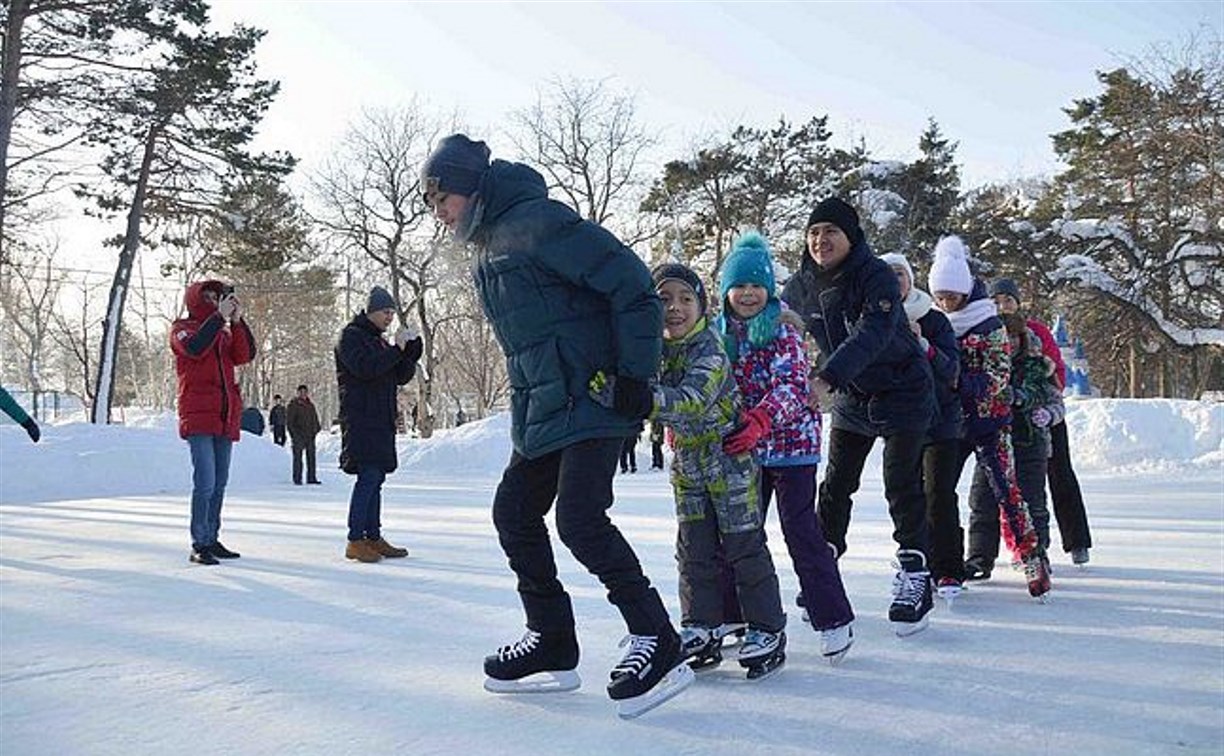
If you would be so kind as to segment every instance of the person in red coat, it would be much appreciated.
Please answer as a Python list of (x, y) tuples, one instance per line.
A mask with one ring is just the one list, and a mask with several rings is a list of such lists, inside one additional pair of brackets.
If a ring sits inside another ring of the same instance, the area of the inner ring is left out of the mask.
[(184, 298), (188, 316), (173, 322), (170, 339), (175, 360), (178, 383), (177, 403), (180, 437), (188, 441), (193, 469), (190, 530), (192, 541), (191, 562), (208, 565), (218, 564), (218, 559), (238, 558), (239, 554), (224, 547), (218, 539), (222, 504), (228, 477), (232, 444), (240, 439), (240, 417), (243, 405), (235, 376), (235, 366), (251, 362), (256, 349), (252, 333), (242, 316), (241, 305), (232, 288), (217, 280), (206, 280), (189, 285)]

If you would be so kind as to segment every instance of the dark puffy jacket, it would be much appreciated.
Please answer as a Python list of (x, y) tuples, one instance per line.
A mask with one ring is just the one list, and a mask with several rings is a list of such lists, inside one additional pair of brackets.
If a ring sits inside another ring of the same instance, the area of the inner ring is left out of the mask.
[(374, 465), (389, 473), (396, 469), (398, 460), (395, 445), (397, 402), (397, 388), (411, 380), (422, 351), (422, 343), (419, 338), (411, 342), (406, 350), (402, 350), (386, 341), (365, 313), (358, 313), (343, 330), (335, 350), (335, 357), (339, 396), (342, 445), (339, 461), (342, 471), (355, 475), (361, 466)]
[(646, 266), (636, 254), (603, 228), (580, 217), (569, 207), (549, 199), (543, 177), (526, 165), (495, 160), (480, 182), (472, 240), (480, 249), (473, 274), (482, 305), (505, 355), (511, 388), (512, 442), (518, 453), (532, 459), (586, 439), (637, 436), (642, 425), (591, 400), (587, 388), (595, 371), (647, 380), (655, 374), (661, 356), (662, 308)]
[(228, 328), (214, 305), (203, 298), (206, 289), (221, 294), (224, 285), (219, 281), (209, 280), (189, 285), (184, 298), (189, 317), (173, 322), (170, 339), (178, 380), (177, 405), (180, 437), (186, 438), (190, 435), (209, 435), (226, 436), (235, 441), (239, 440), (242, 402), (235, 376), (235, 366), (252, 361), (256, 351), (253, 335), (243, 319)]
[(321, 429), (321, 425), (316, 408), (309, 398), (296, 397), (289, 402), (285, 415), (287, 430), (295, 445), (306, 445), (313, 441)]
[(922, 335), (930, 344), (928, 355), (933, 374), (936, 405), (936, 412), (928, 436), (935, 442), (961, 438), (963, 431), (963, 417), (960, 399), (957, 390), (960, 366), (959, 348), (953, 327), (942, 312), (933, 307), (917, 321)]
[(833, 427), (869, 436), (886, 436), (898, 432), (927, 432), (934, 410), (932, 372), (905, 317), (896, 276), (888, 264), (873, 255), (865, 242), (859, 242), (837, 268), (825, 272), (805, 253), (799, 271), (785, 286), (781, 298), (803, 318), (807, 331), (815, 339), (822, 358), (816, 373), (836, 390), (832, 409)]

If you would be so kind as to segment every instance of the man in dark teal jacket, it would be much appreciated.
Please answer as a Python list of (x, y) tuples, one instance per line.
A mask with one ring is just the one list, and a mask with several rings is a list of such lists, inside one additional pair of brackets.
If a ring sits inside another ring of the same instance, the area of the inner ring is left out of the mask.
[[(636, 254), (605, 229), (580, 217), (567, 206), (549, 199), (543, 176), (526, 165), (490, 159), (487, 145), (458, 134), (442, 139), (422, 170), (422, 190), (436, 217), (450, 229), (457, 241), (476, 247), (475, 283), (482, 305), (506, 357), (511, 393), (513, 454), (496, 492), (492, 512), (501, 545), (517, 577), (528, 633), (485, 660), (486, 688), (500, 692), (534, 688), (544, 672), (552, 689), (575, 687), (578, 650), (571, 600), (559, 581), (545, 516), (555, 502), (557, 534), (577, 559), (605, 585), (609, 599), (622, 613), (633, 642), (623, 661), (613, 671), (608, 695), (617, 700), (642, 698), (674, 669), (683, 678), (678, 637), (661, 600), (640, 567), (636, 554), (606, 514), (613, 501), (612, 484), (622, 439), (639, 433), (652, 405), (650, 385), (661, 356), (662, 310), (647, 268)], [(597, 371), (615, 377), (613, 409), (591, 399), (587, 383)]]

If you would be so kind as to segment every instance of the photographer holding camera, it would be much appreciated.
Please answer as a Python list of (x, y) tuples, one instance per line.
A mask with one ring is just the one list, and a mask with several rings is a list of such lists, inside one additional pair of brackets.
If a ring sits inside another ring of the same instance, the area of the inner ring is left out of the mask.
[(178, 380), (177, 406), (180, 437), (188, 441), (193, 469), (190, 528), (192, 541), (191, 562), (215, 566), (219, 559), (239, 558), (239, 554), (224, 547), (218, 539), (222, 505), (229, 472), (232, 443), (240, 439), (240, 420), (243, 404), (235, 377), (235, 367), (252, 361), (256, 350), (253, 334), (242, 317), (241, 304), (232, 287), (217, 280), (206, 280), (189, 285), (184, 297), (188, 315), (174, 322), (170, 336)]

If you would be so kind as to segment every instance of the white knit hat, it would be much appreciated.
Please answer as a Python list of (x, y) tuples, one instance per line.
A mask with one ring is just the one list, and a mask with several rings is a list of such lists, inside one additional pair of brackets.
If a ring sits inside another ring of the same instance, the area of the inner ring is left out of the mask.
[(968, 265), (969, 250), (959, 237), (951, 236), (940, 239), (935, 248), (933, 263), (928, 278), (928, 285), (931, 293), (941, 292), (952, 292), (967, 295), (972, 291), (973, 278)]
[(891, 267), (900, 267), (904, 269), (908, 277), (911, 288), (916, 287), (917, 283), (915, 279), (912, 267), (904, 255), (897, 253), (889, 253), (880, 255), (880, 259), (885, 262)]

